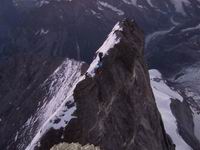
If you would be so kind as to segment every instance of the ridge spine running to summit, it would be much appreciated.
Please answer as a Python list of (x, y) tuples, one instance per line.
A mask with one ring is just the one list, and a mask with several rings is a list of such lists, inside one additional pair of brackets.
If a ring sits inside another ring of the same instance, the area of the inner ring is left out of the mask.
[[(102, 46), (97, 52), (96, 57), (87, 71), (90, 75), (86, 77), (86, 75), (77, 85), (73, 94), (76, 105), (76, 112), (73, 114), (77, 117), (71, 119), (66, 127), (55, 130), (56, 129), (51, 129), (39, 140), (39, 146), (34, 149), (46, 150), (50, 149), (52, 146), (61, 142), (66, 142), (68, 143), (77, 142), (82, 145), (91, 144), (98, 146), (103, 150), (130, 150), (134, 149), (143, 150), (149, 149), (154, 150), (174, 150), (175, 148), (168, 135), (166, 134), (160, 114), (157, 108), (150, 84), (149, 76), (146, 65), (143, 58), (144, 40), (143, 32), (139, 28), (134, 21), (124, 20), (115, 26)], [(100, 69), (100, 73), (93, 72), (99, 61), (99, 53), (103, 53), (102, 60), (102, 65), (97, 69)]]

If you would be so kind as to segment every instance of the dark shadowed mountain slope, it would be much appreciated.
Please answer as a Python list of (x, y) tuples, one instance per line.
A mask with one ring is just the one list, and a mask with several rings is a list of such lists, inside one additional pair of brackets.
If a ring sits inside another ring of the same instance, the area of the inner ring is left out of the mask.
[[(24, 49), (28, 51), (44, 51), (50, 55), (59, 56), (66, 56), (78, 59), (80, 58), (85, 61), (90, 62), (95, 51), (100, 45), (116, 22), (124, 18), (134, 18), (145, 32), (145, 36), (160, 30), (166, 30), (177, 25), (193, 20), (197, 20), (199, 17), (199, 9), (200, 4), (198, 0), (189, 1), (191, 0), (164, 0), (160, 1), (156, 0), (89, 0), (74, 0), (70, 1), (64, 0), (36, 0), (35, 6), (28, 11), (22, 12), (23, 15), (26, 14), (19, 29), (18, 36), (32, 37), (26, 42), (29, 42)], [(18, 11), (22, 10), (22, 6), (27, 8), (27, 4), (22, 5), (25, 0), (16, 0)], [(24, 45), (24, 41), (19, 40), (15, 43), (18, 45)]]
[[(140, 30), (134, 22), (124, 21), (115, 26), (102, 46), (96, 53), (103, 52), (102, 68), (97, 68), (99, 60), (98, 56), (94, 59), (87, 72), (87, 76), (83, 77), (76, 87), (74, 91), (73, 97), (77, 107), (75, 115), (76, 117), (71, 119), (64, 128), (56, 129), (51, 128), (42, 136), (33, 141), (29, 146), (28, 149), (39, 149), (44, 150), (48, 149), (55, 144), (63, 141), (68, 142), (78, 142), (84, 145), (88, 143), (100, 146), (101, 149), (106, 150), (130, 150), (134, 149), (143, 150), (149, 149), (156, 150), (174, 150), (174, 147), (165, 131), (160, 115), (156, 106), (155, 100), (150, 86), (150, 82), (148, 72), (143, 58), (144, 42), (143, 32)], [(54, 124), (61, 124), (60, 120)]]

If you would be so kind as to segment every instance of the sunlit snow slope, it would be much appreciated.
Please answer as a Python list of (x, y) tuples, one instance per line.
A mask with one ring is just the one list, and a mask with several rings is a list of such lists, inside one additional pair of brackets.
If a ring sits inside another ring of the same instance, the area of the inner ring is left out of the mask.
[(176, 119), (172, 113), (170, 106), (171, 102), (172, 101), (176, 99), (176, 100), (183, 101), (183, 97), (176, 91), (170, 88), (165, 82), (162, 78), (162, 77), (161, 73), (157, 70), (151, 70), (149, 71), (151, 83), (152, 88), (156, 101), (157, 106), (161, 114), (164, 124), (166, 132), (167, 132), (176, 146), (176, 150), (191, 150), (190, 146), (186, 143), (180, 135), (179, 136), (178, 129)]
[[(75, 110), (75, 105), (73, 99), (73, 90), (80, 79), (81, 73), (81, 68), (82, 64), (81, 62), (73, 61), (75, 60), (66, 59), (55, 71), (44, 83), (42, 86), (49, 92), (46, 95), (46, 96), (38, 108), (38, 111), (30, 118), (29, 118), (24, 126), (24, 131), (31, 132), (35, 133), (34, 134), (32, 138), (32, 140), (28, 147), (26, 149), (28, 150), (33, 149), (36, 145), (40, 144), (38, 142), (41, 137), (51, 128), (58, 129), (66, 126), (71, 118), (74, 118), (73, 113)], [(20, 146), (19, 144), (19, 148), (24, 148)]]

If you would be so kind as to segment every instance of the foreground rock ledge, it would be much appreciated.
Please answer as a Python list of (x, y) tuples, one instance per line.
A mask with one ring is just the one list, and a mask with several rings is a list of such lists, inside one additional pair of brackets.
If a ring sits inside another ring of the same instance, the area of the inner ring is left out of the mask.
[(72, 144), (65, 143), (61, 143), (59, 144), (54, 146), (49, 150), (100, 150), (100, 148), (98, 147), (93, 146), (95, 145), (90, 145), (88, 144), (84, 146), (83, 146), (78, 143), (70, 143)]

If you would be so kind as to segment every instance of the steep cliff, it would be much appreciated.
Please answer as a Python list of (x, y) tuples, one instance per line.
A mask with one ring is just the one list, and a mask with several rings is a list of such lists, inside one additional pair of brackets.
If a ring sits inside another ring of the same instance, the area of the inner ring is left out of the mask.
[[(96, 57), (88, 69), (87, 74), (77, 85), (74, 91), (74, 100), (76, 104), (76, 111), (74, 115), (77, 117), (72, 118), (65, 128), (55, 129), (48, 130), (35, 144), (34, 149), (39, 149), (43, 150), (51, 148), (53, 145), (64, 141), (69, 143), (74, 142), (78, 142), (83, 145), (90, 144), (94, 144), (104, 150), (147, 150), (173, 150), (174, 147), (171, 141), (165, 132), (164, 126), (157, 108), (153, 94), (150, 85), (149, 75), (143, 58), (143, 48), (144, 44), (143, 37), (143, 33), (134, 22), (128, 21), (127, 20), (117, 24), (109, 35), (108, 38), (97, 52)], [(98, 53), (103, 53), (102, 66), (98, 68), (100, 61)]]

